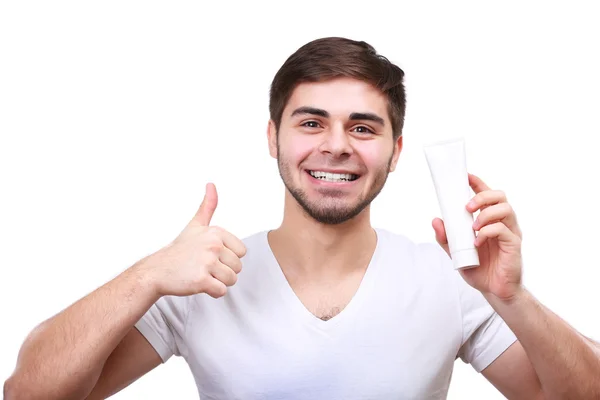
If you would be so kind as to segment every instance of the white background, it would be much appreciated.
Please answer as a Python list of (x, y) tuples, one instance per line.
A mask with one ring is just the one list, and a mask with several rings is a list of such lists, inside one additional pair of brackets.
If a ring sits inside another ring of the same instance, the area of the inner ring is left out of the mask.
[[(403, 152), (397, 170), (373, 205), (373, 224), (407, 235), (417, 241), (434, 241), (431, 220), (440, 213), (421, 145), (435, 140), (461, 136), (466, 138), (468, 168), (495, 189), (504, 190), (517, 213), (524, 235), (525, 283), (537, 298), (584, 334), (600, 340), (598, 273), (598, 149), (600, 94), (600, 26), (591, 2), (446, 2), (294, 2), (271, 5), (253, 3), (120, 1), (86, 2), (5, 1), (0, 4), (0, 325), (0, 381), (4, 381), (13, 369), (19, 347), (30, 329), (172, 240), (197, 210), (207, 181), (215, 182), (221, 199), (213, 221), (241, 237), (278, 225), (282, 218), (283, 188), (274, 159), (268, 156), (265, 130), (268, 118), (268, 92), (271, 79), (284, 60), (302, 44), (322, 36), (342, 36), (366, 41), (405, 70), (408, 101)], [(117, 395), (116, 399), (197, 398), (195, 385), (184, 361), (173, 359)], [(451, 386), (449, 399), (503, 399), (485, 379), (458, 360)]]

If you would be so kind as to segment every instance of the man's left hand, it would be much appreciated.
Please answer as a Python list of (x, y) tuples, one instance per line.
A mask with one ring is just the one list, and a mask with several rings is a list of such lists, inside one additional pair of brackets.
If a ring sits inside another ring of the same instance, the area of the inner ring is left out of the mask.
[[(498, 190), (492, 190), (477, 176), (469, 174), (469, 184), (476, 194), (465, 207), (469, 212), (474, 213), (479, 210), (480, 212), (473, 225), (474, 231), (478, 232), (475, 243), (479, 255), (480, 265), (476, 267), (459, 270), (466, 282), (484, 294), (491, 294), (503, 301), (511, 301), (522, 290), (522, 259), (521, 250), (522, 234), (514, 211), (507, 201), (505, 193)], [(432, 224), (438, 242), (450, 256), (443, 220), (435, 218)]]

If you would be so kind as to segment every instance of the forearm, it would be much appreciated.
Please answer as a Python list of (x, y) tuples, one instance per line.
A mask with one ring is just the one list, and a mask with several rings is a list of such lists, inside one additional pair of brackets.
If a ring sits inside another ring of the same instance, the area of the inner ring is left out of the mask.
[(36, 394), (41, 393), (43, 398), (83, 398), (92, 390), (108, 357), (126, 334), (158, 298), (154, 291), (146, 271), (146, 266), (143, 260), (115, 278), (34, 329), (25, 341), (19, 353), (15, 371), (6, 386), (16, 388), (15, 392), (36, 391), (26, 398), (37, 398)]
[(501, 302), (492, 295), (485, 296), (489, 302), (516, 335), (527, 354), (537, 374), (546, 397), (550, 399), (575, 398), (600, 398), (600, 349), (598, 345), (579, 333), (555, 314), (540, 303), (528, 291), (524, 290), (510, 302)]

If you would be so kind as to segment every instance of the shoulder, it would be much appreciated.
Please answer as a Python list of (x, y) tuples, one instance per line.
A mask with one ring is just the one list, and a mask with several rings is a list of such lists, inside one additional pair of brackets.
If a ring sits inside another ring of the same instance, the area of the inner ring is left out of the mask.
[(424, 242), (417, 242), (403, 235), (384, 230), (380, 230), (385, 237), (389, 247), (397, 255), (396, 259), (405, 263), (409, 258), (411, 270), (409, 276), (417, 282), (421, 282), (437, 292), (441, 298), (442, 293), (447, 293), (456, 301), (460, 308), (463, 319), (467, 325), (471, 320), (488, 318), (495, 313), (481, 292), (469, 285), (455, 268), (450, 257), (436, 241)]
[(405, 290), (413, 290), (406, 287), (407, 285), (429, 293), (435, 293), (435, 298), (441, 301), (448, 301), (455, 303), (459, 301), (459, 286), (461, 277), (453, 267), (451, 259), (439, 244), (434, 241), (417, 241), (403, 234), (381, 229), (377, 229), (382, 239), (382, 250), (379, 256), (383, 277), (397, 285), (403, 285)]

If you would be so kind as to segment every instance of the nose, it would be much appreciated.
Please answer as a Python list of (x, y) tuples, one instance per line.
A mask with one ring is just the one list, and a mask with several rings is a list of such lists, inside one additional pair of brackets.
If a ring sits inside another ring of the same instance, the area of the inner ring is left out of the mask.
[(323, 139), (320, 145), (319, 150), (324, 153), (328, 153), (335, 157), (340, 157), (352, 154), (353, 150), (350, 141), (350, 139), (341, 123), (339, 124), (332, 124), (330, 128), (323, 132)]

